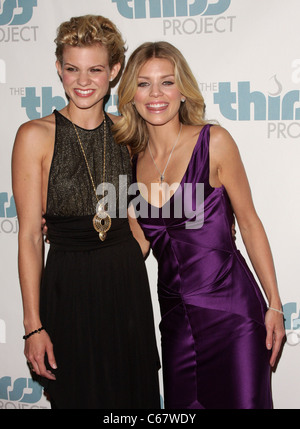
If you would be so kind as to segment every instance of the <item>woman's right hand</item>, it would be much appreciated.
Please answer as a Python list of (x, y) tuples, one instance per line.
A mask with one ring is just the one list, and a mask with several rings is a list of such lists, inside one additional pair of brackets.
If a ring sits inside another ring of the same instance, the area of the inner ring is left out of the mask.
[(56, 379), (55, 375), (49, 370), (46, 368), (45, 361), (45, 354), (47, 354), (48, 362), (52, 369), (57, 369), (56, 361), (53, 350), (53, 346), (49, 336), (45, 330), (44, 330), (39, 333), (33, 335), (25, 341), (25, 348), (24, 353), (27, 359), (27, 361), (31, 370), (40, 376), (52, 380)]
[[(18, 256), (19, 275), (23, 304), (24, 328), (27, 335), (41, 326), (40, 313), (40, 287), (44, 264), (44, 248), (43, 237), (41, 228), (43, 207), (46, 207), (46, 189), (44, 181), (50, 167), (55, 131), (55, 125), (54, 114), (47, 117), (34, 120), (22, 124), (17, 133), (12, 154), (12, 179), (13, 191), (19, 223), (18, 242), (19, 251)], [(46, 331), (42, 330), (38, 333), (33, 334), (25, 340), (25, 354), (31, 369), (38, 375), (55, 381), (55, 376), (51, 370), (56, 368), (56, 364), (51, 340)], [(46, 356), (50, 365), (48, 370), (45, 364)]]

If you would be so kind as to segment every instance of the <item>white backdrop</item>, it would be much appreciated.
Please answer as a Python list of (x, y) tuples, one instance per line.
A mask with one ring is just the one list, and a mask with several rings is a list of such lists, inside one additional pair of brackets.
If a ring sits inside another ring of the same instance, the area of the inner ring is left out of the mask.
[[(300, 408), (299, 388), (300, 384), (300, 305), (299, 270), (300, 240), (299, 212), (300, 154), (300, 28), (299, 24), (300, 0), (52, 0), (0, 0), (0, 91), (1, 97), (0, 211), (0, 409), (50, 408), (38, 385), (32, 382), (23, 354), (23, 316), (17, 269), (17, 237), (18, 225), (11, 186), (11, 152), (16, 131), (20, 124), (28, 120), (49, 114), (54, 108), (61, 109), (66, 101), (55, 67), (54, 41), (57, 25), (73, 16), (91, 13), (107, 16), (117, 24), (128, 44), (128, 54), (144, 41), (167, 40), (182, 50), (196, 76), (206, 100), (208, 118), (217, 120), (231, 132), (239, 147), (249, 178), (256, 207), (268, 233), (276, 265), (278, 280), (285, 312), (287, 339), (280, 361), (272, 377), (275, 408), (288, 409)], [(156, 263), (151, 254), (147, 261), (157, 327), (159, 323), (159, 313), (156, 295)], [(106, 110), (117, 113), (115, 92)], [(238, 233), (237, 241), (242, 253), (246, 255)]]

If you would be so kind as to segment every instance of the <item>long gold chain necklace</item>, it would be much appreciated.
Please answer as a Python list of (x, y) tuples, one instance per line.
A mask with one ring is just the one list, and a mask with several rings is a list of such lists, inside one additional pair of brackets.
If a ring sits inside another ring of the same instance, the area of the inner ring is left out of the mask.
[[(99, 233), (99, 237), (102, 242), (106, 239), (107, 233), (111, 226), (111, 218), (105, 210), (104, 204), (100, 202), (97, 193), (94, 181), (91, 172), (84, 149), (77, 129), (69, 114), (69, 116), (75, 131), (85, 162), (89, 175), (96, 198), (97, 202), (96, 209), (96, 213), (93, 218), (93, 225), (95, 230)], [(104, 185), (105, 181), (106, 161), (106, 136), (107, 138), (106, 129), (106, 124), (105, 113), (103, 122), (104, 124), (104, 133), (103, 166), (103, 199), (104, 197)]]

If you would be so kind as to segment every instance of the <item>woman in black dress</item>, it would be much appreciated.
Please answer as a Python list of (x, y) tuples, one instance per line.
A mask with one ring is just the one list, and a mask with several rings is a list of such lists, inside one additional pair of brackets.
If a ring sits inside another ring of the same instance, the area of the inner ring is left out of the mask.
[[(130, 157), (126, 147), (115, 144), (110, 127), (118, 118), (104, 113), (104, 99), (109, 90), (110, 83), (118, 78), (124, 59), (124, 43), (118, 29), (106, 18), (90, 15), (71, 19), (59, 27), (56, 40), (57, 69), (69, 101), (66, 107), (46, 117), (25, 123), (18, 130), (13, 152), (13, 188), (19, 220), (19, 270), (24, 310), (25, 354), (32, 369), (40, 378), (50, 396), (52, 408), (93, 408), (110, 409), (159, 408), (158, 368), (159, 362), (156, 345), (150, 291), (141, 249), (131, 233), (127, 217), (127, 186), (131, 179)], [(50, 247), (45, 268), (43, 266), (43, 241), (40, 222), (41, 211), (46, 213)]]

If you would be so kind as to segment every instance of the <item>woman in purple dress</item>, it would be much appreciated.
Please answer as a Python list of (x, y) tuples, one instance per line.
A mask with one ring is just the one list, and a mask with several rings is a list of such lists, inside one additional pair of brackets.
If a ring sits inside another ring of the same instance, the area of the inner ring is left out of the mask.
[[(237, 147), (229, 133), (220, 126), (208, 124), (204, 119), (204, 102), (194, 77), (181, 53), (167, 42), (144, 43), (131, 55), (119, 86), (119, 110), (123, 117), (114, 127), (116, 141), (131, 146), (134, 162), (134, 179), (138, 184), (138, 191), (132, 203), (144, 234), (158, 262), (158, 292), (162, 319), (160, 325), (161, 333), (165, 407), (169, 409), (271, 409), (270, 366), (274, 366), (284, 335), (282, 310), (270, 248), (262, 224), (255, 211), (248, 182)], [(237, 219), (244, 243), (268, 302), (267, 306), (259, 287), (235, 244), (230, 230), (235, 215)]]

